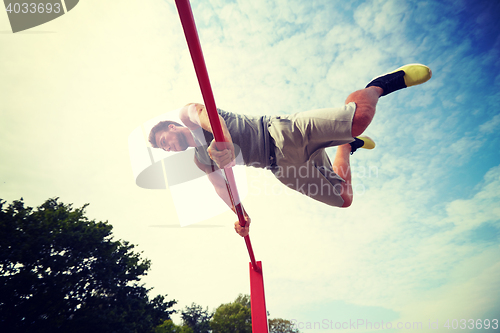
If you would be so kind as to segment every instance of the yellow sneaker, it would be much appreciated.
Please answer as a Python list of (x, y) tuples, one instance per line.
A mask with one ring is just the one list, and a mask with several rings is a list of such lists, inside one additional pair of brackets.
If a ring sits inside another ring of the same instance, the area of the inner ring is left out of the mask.
[(384, 92), (381, 96), (384, 96), (395, 91), (408, 87), (424, 83), (432, 77), (432, 72), (430, 68), (421, 64), (410, 64), (401, 67), (390, 73), (375, 78), (365, 87), (376, 86), (382, 88)]
[(357, 149), (361, 148), (368, 149), (374, 149), (376, 145), (375, 143), (370, 137), (366, 136), (359, 136), (353, 139), (355, 139), (356, 140), (350, 143), (351, 147), (351, 156)]

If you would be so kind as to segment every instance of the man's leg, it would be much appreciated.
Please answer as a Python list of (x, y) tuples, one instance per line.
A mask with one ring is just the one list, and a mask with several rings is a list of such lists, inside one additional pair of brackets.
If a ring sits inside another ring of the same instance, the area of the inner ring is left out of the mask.
[[(364, 89), (356, 91), (350, 94), (346, 100), (346, 104), (352, 102), (356, 102), (356, 110), (353, 118), (352, 127), (352, 136), (355, 137), (361, 135), (371, 122), (375, 114), (376, 105), (380, 96), (383, 94), (383, 88), (373, 86)], [(351, 182), (351, 171), (349, 158), (353, 147), (349, 144), (345, 144), (338, 147), (332, 166), (334, 171), (346, 181), (341, 184), (341, 196), (344, 201), (343, 207), (345, 208), (350, 206), (353, 201), (353, 192)]]
[(350, 164), (349, 160), (351, 151), (351, 144), (343, 144), (345, 145), (338, 146), (334, 161), (332, 165), (334, 172), (344, 179), (345, 182), (340, 183), (341, 187), (341, 196), (344, 201), (343, 207), (345, 208), (351, 206), (353, 199), (353, 193), (351, 183), (351, 173)]
[(352, 127), (352, 136), (355, 137), (361, 135), (371, 122), (375, 114), (376, 106), (379, 98), (383, 92), (383, 88), (372, 86), (367, 88), (353, 92), (347, 98), (345, 104), (352, 102), (356, 102), (356, 111), (353, 118)]
[[(362, 134), (370, 124), (375, 114), (376, 106), (380, 97), (404, 88), (424, 83), (432, 77), (432, 71), (426, 66), (418, 64), (414, 64), (404, 66), (391, 73), (376, 78), (369, 83), (365, 89), (359, 90), (352, 93), (347, 97), (345, 104), (352, 102), (356, 102), (356, 109), (352, 123), (352, 137), (356, 137)], [(353, 194), (351, 182), (351, 173), (349, 159), (352, 148), (351, 144), (345, 144), (338, 147), (336, 155), (332, 166), (335, 172), (346, 181), (341, 184), (342, 190), (341, 196), (344, 200), (344, 205), (341, 207), (348, 207), (352, 204), (353, 198)]]
[(402, 67), (391, 73), (383, 75), (372, 80), (365, 89), (356, 91), (348, 96), (346, 103), (355, 102), (357, 107), (353, 120), (352, 129), (352, 136), (355, 137), (363, 133), (371, 122), (375, 114), (375, 110), (379, 97), (384, 96), (398, 90), (412, 86), (421, 84), (429, 80), (432, 76), (432, 72), (429, 67), (419, 64), (411, 64)]

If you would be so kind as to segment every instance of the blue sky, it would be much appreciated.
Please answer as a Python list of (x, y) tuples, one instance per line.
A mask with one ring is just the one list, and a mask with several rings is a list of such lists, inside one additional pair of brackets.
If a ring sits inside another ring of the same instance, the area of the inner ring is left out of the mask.
[[(305, 1), (301, 0), (261, 1), (206, 1), (192, 1), (193, 8), (217, 104), (220, 108), (237, 113), (279, 115), (342, 104), (350, 92), (363, 88), (370, 79), (408, 63), (424, 63), (433, 69), (433, 79), (421, 86), (409, 88), (380, 99), (375, 118), (366, 133), (378, 143), (374, 151), (360, 151), (351, 158), (356, 196), (353, 206), (346, 210), (330, 208), (283, 188), (271, 175), (247, 168), (248, 195), (243, 202), (252, 218), (251, 236), (257, 258), (263, 262), (267, 304), (271, 317), (281, 317), (303, 323), (327, 320), (338, 322), (361, 319), (398, 323), (439, 321), (441, 332), (446, 319), (492, 319), (500, 314), (500, 153), (500, 68), (500, 4), (496, 1)], [(133, 242), (154, 265), (145, 282), (157, 292), (179, 300), (179, 308), (194, 302), (211, 309), (249, 291), (246, 248), (231, 228), (235, 217), (228, 212), (192, 227), (180, 228), (170, 190), (144, 190), (136, 186), (129, 161), (128, 134), (148, 120), (194, 101), (202, 101), (173, 1), (157, 0), (139, 5), (133, 0), (123, 0), (118, 7), (110, 2), (89, 0), (79, 3), (71, 12), (47, 24), (12, 35), (6, 14), (0, 15), (1, 80), (0, 135), (0, 197), (8, 201), (23, 197), (27, 204), (36, 206), (52, 196), (79, 206), (89, 202), (89, 216), (112, 223), (116, 237)], [(208, 202), (196, 202), (196, 210), (210, 210)], [(358, 328), (350, 331), (370, 332), (375, 330)]]

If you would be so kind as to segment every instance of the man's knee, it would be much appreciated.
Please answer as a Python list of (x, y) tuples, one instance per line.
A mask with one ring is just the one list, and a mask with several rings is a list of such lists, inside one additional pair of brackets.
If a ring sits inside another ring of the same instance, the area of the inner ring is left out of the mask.
[(372, 120), (375, 113), (375, 108), (365, 105), (366, 106), (357, 107), (355, 114), (353, 118), (352, 127), (352, 136), (354, 137), (362, 134), (364, 130), (368, 127)]
[(346, 196), (345, 199), (343, 195), (344, 202), (342, 206), (340, 207), (343, 208), (347, 208), (351, 206), (353, 200), (352, 196)]
[(350, 207), (353, 201), (353, 196), (352, 187), (347, 183), (343, 183), (342, 190), (341, 188), (340, 196), (343, 200), (343, 204), (342, 204), (341, 208), (345, 208)]

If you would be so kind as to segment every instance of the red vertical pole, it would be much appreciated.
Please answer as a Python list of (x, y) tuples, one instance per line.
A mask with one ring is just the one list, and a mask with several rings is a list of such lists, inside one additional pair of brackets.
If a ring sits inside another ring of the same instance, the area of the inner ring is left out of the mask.
[(262, 262), (257, 260), (258, 271), (254, 269), (250, 262), (249, 268), (250, 272), (251, 300), (252, 328), (252, 333), (268, 333), (268, 326), (267, 313), (265, 301), (264, 283), (263, 279)]
[[(216, 142), (221, 142), (225, 141), (218, 115), (213, 94), (196, 27), (192, 11), (189, 0), (176, 0), (176, 4), (197, 76), (207, 112)], [(252, 321), (252, 333), (268, 333), (268, 326), (262, 269), (262, 262), (256, 262), (249, 236), (244, 237), (251, 262), (250, 267), (251, 303)], [(243, 213), (242, 207), (239, 199), (233, 172), (231, 168), (224, 169), (226, 177), (226, 185), (237, 214), (241, 227), (246, 224)]]
[[(219, 119), (211, 86), (198, 35), (192, 11), (189, 0), (175, 0), (185, 35), (201, 90), (214, 136), (216, 142), (225, 142), (224, 137)], [(231, 168), (224, 169), (226, 177), (228, 190), (233, 203), (241, 226), (246, 224), (244, 217), (242, 208), (240, 203), (233, 172)], [(252, 264), (257, 268), (255, 259), (249, 236), (245, 236), (245, 241)]]

